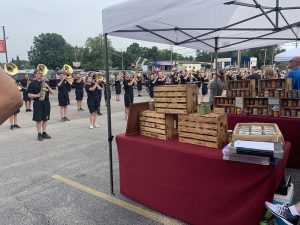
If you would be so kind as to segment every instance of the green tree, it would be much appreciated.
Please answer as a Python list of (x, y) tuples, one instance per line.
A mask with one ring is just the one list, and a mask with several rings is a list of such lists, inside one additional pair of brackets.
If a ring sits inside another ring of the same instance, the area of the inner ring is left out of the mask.
[(67, 63), (70, 64), (72, 59), (72, 55), (74, 55), (71, 49), (72, 48), (65, 40), (61, 35), (54, 33), (41, 33), (38, 37), (34, 37), (33, 45), (28, 53), (29, 63), (35, 67), (39, 64), (45, 64), (49, 69), (62, 68), (63, 64)]
[[(82, 68), (86, 69), (87, 70), (98, 70), (102, 69), (103, 70), (105, 65), (104, 50), (104, 39), (102, 34), (97, 35), (99, 36), (93, 37), (89, 37), (86, 41), (85, 45), (85, 49), (83, 51), (82, 64)], [(114, 50), (113, 48), (110, 40), (108, 40), (108, 47), (109, 61), (109, 65), (112, 65), (112, 61), (111, 58), (113, 54)]]

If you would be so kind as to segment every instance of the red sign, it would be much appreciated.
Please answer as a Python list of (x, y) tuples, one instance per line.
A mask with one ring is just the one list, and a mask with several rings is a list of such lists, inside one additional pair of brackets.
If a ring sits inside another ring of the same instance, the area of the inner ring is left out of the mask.
[(6, 51), (5, 45), (5, 41), (4, 40), (0, 40), (0, 53), (5, 53)]

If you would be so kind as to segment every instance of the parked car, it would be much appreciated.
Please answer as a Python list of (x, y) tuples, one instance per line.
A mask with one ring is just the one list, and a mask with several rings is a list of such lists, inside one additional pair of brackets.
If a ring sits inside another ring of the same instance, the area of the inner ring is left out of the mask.
[(28, 74), (29, 75), (29, 79), (32, 80), (34, 79), (34, 74), (30, 71), (23, 71), (19, 72), (11, 77), (18, 83), (23, 80), (25, 79), (25, 74)]
[(49, 85), (51, 88), (55, 88), (57, 83), (57, 81), (56, 72), (52, 70), (49, 70), (47, 74), (45, 75), (46, 77), (49, 81)]

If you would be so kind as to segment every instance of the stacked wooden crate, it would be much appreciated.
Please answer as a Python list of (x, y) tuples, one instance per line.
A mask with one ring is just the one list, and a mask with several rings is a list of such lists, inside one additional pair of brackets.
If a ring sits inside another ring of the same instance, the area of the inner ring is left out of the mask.
[(154, 87), (155, 108), (156, 112), (160, 113), (181, 114), (188, 114), (192, 113), (197, 112), (197, 107), (198, 89), (197, 85), (190, 84), (192, 85), (176, 85), (160, 86)]
[(226, 143), (227, 139), (227, 116), (224, 114), (219, 114), (209, 113), (211, 114), (203, 115), (194, 114), (184, 115), (179, 115), (178, 130), (179, 128), (179, 142), (194, 144), (209, 147), (217, 148), (221, 147)]
[(178, 132), (177, 127), (178, 116), (174, 114), (170, 114), (158, 113), (154, 111), (150, 111), (148, 110), (141, 113), (140, 113), (139, 117), (140, 133), (143, 135), (152, 137), (160, 139), (167, 140), (175, 138), (178, 136)]
[(205, 115), (201, 115), (197, 114), (198, 93), (198, 89), (197, 85), (170, 85), (166, 86), (159, 86), (154, 88), (154, 101), (155, 111), (144, 111), (139, 115), (140, 133), (144, 135), (165, 140), (177, 138), (179, 134), (179, 141), (185, 143), (194, 144), (209, 147), (217, 148), (222, 146), (226, 142), (227, 138), (226, 134), (227, 130), (227, 118), (224, 113), (218, 114), (213, 113)]

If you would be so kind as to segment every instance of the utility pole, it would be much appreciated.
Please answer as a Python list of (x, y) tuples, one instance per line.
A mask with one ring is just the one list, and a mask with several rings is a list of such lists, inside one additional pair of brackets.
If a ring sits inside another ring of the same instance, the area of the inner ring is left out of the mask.
[(238, 50), (237, 61), (237, 65), (238, 63), (237, 68), (238, 73), (240, 73), (240, 69), (241, 59), (241, 50)]
[(121, 47), (121, 68), (123, 71), (123, 49)]
[(8, 63), (8, 57), (7, 50), (6, 37), (5, 32), (5, 28), (6, 27), (2, 26), (3, 33), (4, 43), (6, 58), (6, 63)]
[(173, 69), (173, 46), (171, 44), (171, 63)]
[(274, 63), (275, 47), (274, 44), (273, 46), (272, 57), (271, 61), (272, 63), (272, 67)]
[(265, 47), (264, 51), (265, 49), (264, 58), (264, 67), (266, 65), (266, 61), (267, 53), (267, 49)]

